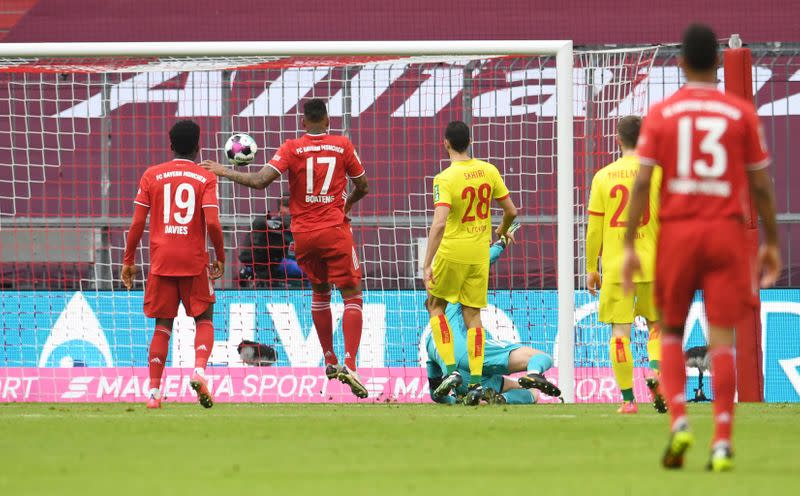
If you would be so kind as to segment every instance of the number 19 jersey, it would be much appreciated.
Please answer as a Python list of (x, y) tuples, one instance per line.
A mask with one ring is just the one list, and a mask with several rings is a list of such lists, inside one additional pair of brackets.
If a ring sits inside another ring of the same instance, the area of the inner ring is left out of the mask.
[[(622, 283), (621, 273), (624, 251), (624, 240), (633, 185), (639, 169), (639, 159), (634, 156), (625, 156), (597, 171), (592, 181), (588, 209), (588, 215), (603, 217), (602, 250), (603, 281), (611, 283)], [(634, 276), (634, 282), (649, 282), (654, 280), (656, 243), (659, 229), (658, 213), (659, 205), (658, 197), (661, 184), (661, 169), (657, 166), (653, 172), (649, 202), (637, 231), (635, 242), (635, 249), (640, 258), (642, 266), (641, 273)]]
[(474, 158), (466, 161), (456, 161), (436, 176), (433, 183), (434, 205), (451, 207), (444, 234), (437, 256), (453, 262), (468, 264), (489, 264), (489, 249), (492, 239), (491, 200), (501, 200), (509, 196), (509, 192), (498, 170), (494, 165)]
[(206, 270), (209, 260), (206, 245), (206, 225), (203, 207), (218, 208), (216, 176), (189, 160), (175, 159), (168, 162), (149, 167), (142, 176), (135, 203), (150, 209), (149, 231), (150, 253), (150, 273), (162, 276), (195, 276)]

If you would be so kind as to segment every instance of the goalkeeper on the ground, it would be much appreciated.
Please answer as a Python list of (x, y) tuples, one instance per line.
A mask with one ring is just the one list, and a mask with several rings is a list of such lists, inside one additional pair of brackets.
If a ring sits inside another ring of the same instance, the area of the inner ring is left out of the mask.
[[(542, 375), (554, 365), (551, 356), (534, 348), (513, 342), (487, 339), (484, 348), (484, 363), (482, 374), (483, 400), (490, 403), (527, 404), (537, 403), (539, 390), (550, 396), (560, 396), (560, 390)], [(426, 367), (432, 399), (437, 403), (453, 404), (468, 391), (466, 381), (455, 382), (449, 390), (435, 392), (440, 384), (445, 380), (447, 367), (437, 351), (432, 335), (428, 335), (425, 343), (428, 355)], [(462, 314), (460, 304), (448, 304), (445, 312), (451, 327), (456, 359), (457, 375), (470, 379), (469, 359), (467, 351), (467, 330)], [(497, 261), (506, 248), (506, 240), (502, 238), (493, 244), (490, 250), (490, 265)], [(527, 375), (514, 379), (504, 376), (527, 371)], [(513, 232), (520, 226), (515, 222), (508, 231)]]

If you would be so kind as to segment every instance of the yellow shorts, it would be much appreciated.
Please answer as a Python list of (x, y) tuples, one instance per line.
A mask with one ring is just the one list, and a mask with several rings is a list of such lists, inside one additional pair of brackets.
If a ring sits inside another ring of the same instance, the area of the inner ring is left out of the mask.
[(435, 257), (432, 268), (435, 284), (429, 288), (430, 294), (443, 299), (453, 304), (460, 303), (465, 306), (476, 308), (485, 308), (488, 303), (488, 297), (489, 263), (475, 264), (466, 264), (449, 261), (441, 257)]
[(641, 316), (650, 321), (659, 321), (659, 314), (655, 305), (654, 294), (654, 282), (640, 282), (635, 284), (635, 291), (626, 296), (620, 283), (605, 283), (601, 285), (599, 304), (599, 320), (604, 323), (615, 324), (622, 324), (633, 323), (635, 316)]

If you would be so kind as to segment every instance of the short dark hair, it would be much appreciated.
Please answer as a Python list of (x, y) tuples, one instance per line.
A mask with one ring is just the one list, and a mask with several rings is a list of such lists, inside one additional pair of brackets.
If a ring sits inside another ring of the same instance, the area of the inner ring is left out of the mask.
[(169, 132), (170, 141), (172, 150), (177, 154), (187, 156), (194, 154), (198, 149), (200, 134), (200, 128), (198, 124), (191, 120), (182, 120), (175, 123), (172, 127)]
[(718, 43), (716, 35), (709, 26), (701, 24), (692, 24), (684, 31), (681, 52), (684, 62), (687, 68), (698, 71), (708, 71), (716, 68), (717, 62)]
[(305, 120), (311, 123), (319, 123), (328, 115), (325, 103), (322, 99), (315, 98), (305, 102), (303, 108)]
[(461, 121), (453, 121), (448, 124), (445, 133), (445, 138), (456, 152), (462, 152), (466, 151), (470, 143), (470, 131), (468, 125)]
[(626, 116), (619, 120), (617, 127), (617, 134), (623, 146), (628, 149), (633, 149), (636, 145), (640, 131), (642, 120), (639, 116), (632, 115), (630, 116)]

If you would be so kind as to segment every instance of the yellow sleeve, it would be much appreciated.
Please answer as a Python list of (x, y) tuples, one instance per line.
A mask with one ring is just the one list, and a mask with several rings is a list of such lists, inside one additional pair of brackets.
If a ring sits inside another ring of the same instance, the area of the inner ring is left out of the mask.
[(440, 175), (435, 176), (433, 185), (434, 207), (439, 206), (452, 206), (452, 200), (451, 193), (449, 190), (447, 181)]
[(503, 179), (498, 170), (495, 167), (494, 171), (495, 175), (495, 179), (493, 189), (493, 198), (496, 200), (501, 200), (509, 196), (510, 192), (505, 184)]
[(589, 216), (586, 240), (586, 267), (587, 272), (598, 272), (598, 261), (602, 244), (604, 218), (599, 216), (590, 214)]
[(588, 224), (586, 238), (586, 268), (587, 272), (598, 272), (598, 261), (602, 247), (603, 235), (605, 207), (599, 179), (596, 174), (593, 179), (590, 194), (588, 210)]

